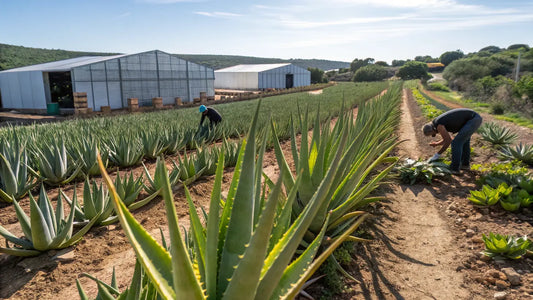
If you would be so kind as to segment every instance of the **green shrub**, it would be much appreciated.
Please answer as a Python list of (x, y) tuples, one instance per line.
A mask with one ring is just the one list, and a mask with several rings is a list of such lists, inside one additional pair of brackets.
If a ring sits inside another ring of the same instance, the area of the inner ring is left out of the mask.
[(373, 81), (380, 81), (388, 77), (388, 73), (385, 67), (378, 65), (368, 65), (358, 69), (355, 73), (353, 79), (354, 82)]
[(496, 115), (500, 115), (504, 114), (505, 110), (505, 105), (502, 103), (498, 102), (491, 104), (491, 113)]
[(441, 83), (429, 83), (428, 85), (428, 89), (432, 91), (440, 91), (449, 92), (450, 90), (447, 86)]

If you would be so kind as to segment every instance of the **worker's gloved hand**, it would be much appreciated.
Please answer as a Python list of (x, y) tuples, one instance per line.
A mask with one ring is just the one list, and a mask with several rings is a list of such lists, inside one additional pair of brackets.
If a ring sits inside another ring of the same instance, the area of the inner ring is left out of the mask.
[(428, 161), (429, 162), (433, 162), (439, 159), (441, 155), (438, 153), (434, 154)]

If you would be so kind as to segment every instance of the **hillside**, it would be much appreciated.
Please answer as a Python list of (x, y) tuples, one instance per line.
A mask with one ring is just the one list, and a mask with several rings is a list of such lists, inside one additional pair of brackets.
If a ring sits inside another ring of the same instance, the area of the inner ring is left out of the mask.
[(0, 70), (10, 69), (25, 66), (72, 58), (84, 56), (98, 56), (115, 55), (118, 53), (109, 53), (87, 52), (71, 51), (55, 49), (50, 49), (32, 48), (20, 46), (16, 46), (4, 44), (0, 44)]
[[(99, 56), (114, 55), (118, 53), (85, 52), (49, 49), (33, 48), (3, 44), (0, 44), (0, 70), (5, 70), (30, 65), (84, 56)], [(346, 62), (315, 59), (294, 59), (286, 60), (274, 58), (266, 58), (243, 56), (217, 55), (204, 55), (178, 54), (176, 55), (190, 61), (207, 66), (214, 69), (219, 69), (240, 64), (288, 63), (292, 63), (301, 67), (306, 68), (311, 67), (326, 70), (349, 67), (350, 63)]]

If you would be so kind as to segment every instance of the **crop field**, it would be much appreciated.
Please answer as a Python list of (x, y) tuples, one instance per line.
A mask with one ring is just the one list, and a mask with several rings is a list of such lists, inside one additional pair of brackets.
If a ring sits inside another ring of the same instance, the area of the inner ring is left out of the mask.
[(425, 162), (434, 152), (419, 129), (451, 104), (415, 84), (391, 81), (372, 83), (346, 83), (328, 87), (321, 94), (301, 93), (216, 105), (224, 120), (216, 129), (198, 128), (200, 116), (196, 108), (77, 120), (51, 124), (0, 128), (0, 299), (304, 299), (310, 297), (317, 299), (487, 299), (503, 292), (507, 300), (533, 297), (533, 247), (526, 236), (533, 234), (533, 145), (533, 131), (483, 115), (485, 124), (473, 138), (472, 169), (452, 177), (447, 168), (449, 153), (438, 165)]

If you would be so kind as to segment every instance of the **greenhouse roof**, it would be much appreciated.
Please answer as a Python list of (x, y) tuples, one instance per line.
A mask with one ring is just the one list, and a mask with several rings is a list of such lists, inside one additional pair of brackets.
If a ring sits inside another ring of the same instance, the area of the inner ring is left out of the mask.
[(0, 73), (9, 72), (19, 72), (32, 71), (55, 72), (59, 72), (70, 71), (72, 68), (85, 65), (99, 62), (121, 57), (127, 55), (115, 55), (113, 56), (86, 56), (63, 60), (33, 65), (17, 68), (7, 70), (0, 72)]
[(281, 63), (279, 64), (245, 64), (237, 65), (235, 66), (217, 70), (216, 69), (215, 73), (220, 72), (260, 72), (274, 69), (289, 65), (291, 64), (289, 63)]

